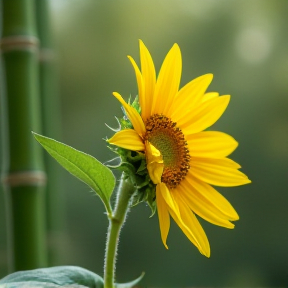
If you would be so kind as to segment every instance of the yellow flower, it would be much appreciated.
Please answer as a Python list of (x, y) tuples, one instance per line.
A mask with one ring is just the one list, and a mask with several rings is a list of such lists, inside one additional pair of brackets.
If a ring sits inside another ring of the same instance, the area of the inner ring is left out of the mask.
[(157, 79), (152, 58), (146, 46), (140, 40), (140, 52), (141, 72), (132, 57), (128, 56), (134, 68), (138, 85), (139, 100), (141, 111), (141, 116), (135, 108), (125, 102), (119, 93), (114, 92), (113, 95), (121, 102), (134, 129), (125, 129), (116, 133), (108, 142), (123, 148), (135, 151), (143, 151), (146, 156), (147, 168), (151, 179), (156, 186), (156, 200), (161, 236), (164, 245), (168, 249), (166, 241), (170, 226), (170, 216), (171, 216), (191, 242), (206, 256), (210, 258), (210, 246), (206, 235), (195, 214), (213, 224), (232, 229), (234, 225), (230, 221), (238, 220), (239, 216), (229, 202), (218, 192), (211, 185), (228, 187), (246, 184), (251, 182), (246, 175), (239, 171), (240, 165), (226, 157), (235, 150), (238, 144), (232, 137), (224, 133), (215, 131), (204, 131), (219, 119), (225, 110), (230, 100), (230, 95), (221, 96), (217, 93), (205, 93), (214, 75), (207, 74), (194, 79), (179, 90), (182, 66), (181, 53), (178, 45), (174, 44), (164, 61)]

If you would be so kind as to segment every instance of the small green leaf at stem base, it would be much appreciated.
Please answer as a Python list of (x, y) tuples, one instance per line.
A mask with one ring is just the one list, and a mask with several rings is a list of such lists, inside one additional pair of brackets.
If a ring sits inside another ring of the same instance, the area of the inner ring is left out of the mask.
[(37, 288), (54, 288), (58, 287), (97, 288), (104, 288), (104, 283), (102, 278), (96, 274), (90, 271), (80, 267), (74, 266), (59, 266), (57, 267), (45, 268), (25, 271), (21, 271), (13, 273), (7, 276), (0, 280), (0, 288), (26, 288), (30, 287)]
[(92, 156), (77, 150), (65, 144), (59, 142), (55, 140), (32, 132), (35, 138), (52, 157), (69, 172), (76, 177), (88, 185), (92, 189), (93, 189), (103, 202), (107, 211), (108, 215), (112, 215), (112, 211), (110, 203), (110, 198), (115, 186), (115, 178), (111, 170), (104, 165)]
[(116, 282), (115, 287), (116, 288), (132, 288), (136, 285), (141, 281), (145, 274), (145, 272), (142, 272), (140, 276), (136, 279), (130, 282), (126, 283), (117, 284)]

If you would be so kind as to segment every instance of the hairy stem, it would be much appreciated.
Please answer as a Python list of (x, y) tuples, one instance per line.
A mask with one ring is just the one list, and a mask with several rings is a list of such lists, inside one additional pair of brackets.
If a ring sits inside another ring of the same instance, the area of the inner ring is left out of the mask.
[(122, 175), (117, 195), (117, 201), (113, 213), (112, 217), (110, 217), (109, 221), (109, 225), (106, 246), (105, 260), (104, 275), (104, 288), (114, 288), (115, 269), (115, 265), (116, 259), (117, 249), (121, 227), (122, 227), (126, 217), (129, 206), (129, 202), (134, 191), (134, 188), (129, 179), (124, 179), (123, 175)]

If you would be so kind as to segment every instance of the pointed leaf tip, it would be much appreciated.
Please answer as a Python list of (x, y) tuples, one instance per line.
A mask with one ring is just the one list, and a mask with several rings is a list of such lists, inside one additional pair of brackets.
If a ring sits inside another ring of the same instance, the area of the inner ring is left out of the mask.
[(120, 283), (122, 284), (117, 283), (115, 284), (115, 288), (132, 288), (140, 282), (143, 278), (145, 274), (145, 272), (142, 272), (140, 276), (136, 279), (130, 282), (126, 283)]

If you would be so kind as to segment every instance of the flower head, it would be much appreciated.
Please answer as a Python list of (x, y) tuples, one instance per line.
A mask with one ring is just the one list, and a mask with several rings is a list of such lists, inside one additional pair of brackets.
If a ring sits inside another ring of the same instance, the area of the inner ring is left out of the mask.
[(128, 56), (134, 68), (138, 86), (139, 101), (141, 112), (125, 102), (119, 93), (112, 93), (124, 107), (126, 114), (132, 125), (132, 129), (124, 129), (116, 133), (108, 142), (119, 147), (145, 155), (148, 174), (156, 190), (156, 200), (161, 236), (164, 246), (168, 248), (166, 241), (170, 226), (170, 215), (191, 242), (206, 256), (210, 257), (210, 246), (206, 235), (195, 214), (213, 224), (232, 229), (235, 225), (230, 222), (239, 219), (238, 215), (229, 202), (218, 192), (211, 185), (228, 187), (246, 184), (251, 182), (246, 175), (239, 171), (240, 165), (227, 157), (235, 150), (238, 144), (231, 136), (221, 132), (205, 130), (218, 120), (226, 109), (230, 99), (229, 95), (221, 96), (217, 93), (205, 93), (213, 78), (212, 74), (207, 74), (194, 79), (179, 90), (182, 66), (181, 53), (178, 45), (174, 44), (164, 61), (157, 79), (152, 58), (146, 46), (140, 40), (140, 52), (141, 72), (132, 57)]

